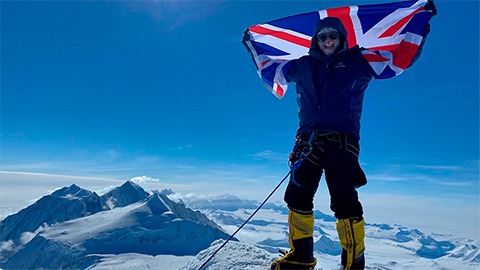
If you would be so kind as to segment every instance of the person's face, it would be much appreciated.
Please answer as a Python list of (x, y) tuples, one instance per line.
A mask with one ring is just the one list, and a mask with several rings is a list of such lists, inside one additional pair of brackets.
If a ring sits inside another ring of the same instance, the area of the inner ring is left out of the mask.
[(330, 32), (325, 32), (317, 35), (318, 43), (320, 49), (328, 56), (333, 54), (340, 45), (340, 39), (339, 32), (337, 31), (332, 31)]

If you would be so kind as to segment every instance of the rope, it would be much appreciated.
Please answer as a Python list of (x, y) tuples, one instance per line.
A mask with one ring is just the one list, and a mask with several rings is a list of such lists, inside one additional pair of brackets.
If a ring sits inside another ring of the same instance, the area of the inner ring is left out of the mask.
[(199, 270), (203, 269), (203, 268), (220, 250), (238, 233), (249, 221), (265, 204), (276, 191), (283, 183), (288, 177), (291, 173), (291, 169), (280, 182), (266, 198), (260, 205), (244, 222), (224, 243), (197, 269)]

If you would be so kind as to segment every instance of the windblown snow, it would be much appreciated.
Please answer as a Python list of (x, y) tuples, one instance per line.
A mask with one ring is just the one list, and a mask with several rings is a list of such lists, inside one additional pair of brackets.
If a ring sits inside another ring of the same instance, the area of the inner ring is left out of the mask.
[[(94, 192), (83, 189), (74, 184), (47, 195), (28, 207), (0, 221), (0, 268), (5, 269), (152, 269), (183, 270), (198, 269), (203, 265), (205, 270), (226, 269), (267, 269), (272, 260), (280, 256), (278, 249), (288, 250), (287, 209), (282, 205), (268, 204), (231, 240), (225, 243), (226, 239), (250, 216), (259, 204), (255, 201), (241, 199), (231, 195), (213, 197), (177, 194), (170, 190), (148, 192), (131, 181), (101, 196)], [(366, 249), (367, 269), (399, 270), (410, 269), (480, 269), (480, 254), (479, 241), (446, 235), (429, 234), (399, 225), (379, 224), (366, 224)], [(341, 251), (335, 229), (335, 217), (315, 210), (315, 254), (318, 262), (317, 269), (339, 269), (339, 258)]]

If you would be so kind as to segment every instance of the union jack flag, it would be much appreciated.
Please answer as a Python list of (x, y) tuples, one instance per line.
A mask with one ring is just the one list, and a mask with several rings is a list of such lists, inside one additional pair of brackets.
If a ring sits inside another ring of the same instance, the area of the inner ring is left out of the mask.
[(349, 48), (358, 45), (366, 49), (362, 51), (365, 58), (370, 64), (374, 71), (375, 78), (389, 78), (401, 74), (411, 63), (424, 37), (426, 26), (433, 15), (431, 10), (424, 9), (429, 0), (415, 0), (382, 4), (349, 6), (334, 8), (295, 15), (252, 26), (245, 30), (243, 42), (251, 54), (256, 66), (259, 75), (268, 89), (279, 98), (283, 97), (286, 92), (288, 84), (285, 79), (282, 70), (287, 61), (298, 58), (308, 53), (313, 32), (319, 20), (328, 17), (336, 17), (340, 19), (347, 30)]

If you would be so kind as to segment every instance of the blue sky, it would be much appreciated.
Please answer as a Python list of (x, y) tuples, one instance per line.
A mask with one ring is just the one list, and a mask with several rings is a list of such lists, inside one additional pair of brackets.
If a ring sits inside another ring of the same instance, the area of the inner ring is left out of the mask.
[[(76, 182), (83, 186), (101, 189), (138, 176), (144, 183), (157, 184), (185, 192), (227, 193), (263, 199), (287, 171), (286, 160), (292, 146), (297, 125), (296, 104), (293, 86), (281, 101), (265, 89), (257, 75), (253, 62), (240, 42), (243, 30), (251, 25), (299, 13), (339, 6), (383, 2), (379, 1), (165, 1), (1, 1), (1, 162), (0, 199), (5, 213), (52, 189)], [(370, 183), (360, 191), (362, 198), (420, 198), (457, 206), (466, 222), (479, 222), (479, 1), (467, 1), (436, 1), (439, 13), (432, 21), (432, 29), (421, 57), (416, 64), (397, 78), (372, 82), (366, 93), (362, 123), (360, 159)], [(386, 200), (382, 207), (396, 203)], [(276, 196), (281, 201), (282, 189)], [(328, 203), (321, 206), (328, 211)]]

